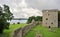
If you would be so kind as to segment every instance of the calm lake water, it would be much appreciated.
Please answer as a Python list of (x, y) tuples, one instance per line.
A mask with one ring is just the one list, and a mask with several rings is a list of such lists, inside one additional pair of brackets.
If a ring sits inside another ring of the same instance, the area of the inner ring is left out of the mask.
[(15, 24), (18, 22), (22, 23), (26, 23), (28, 21), (26, 20), (12, 20), (11, 19), (10, 24), (16, 23)]

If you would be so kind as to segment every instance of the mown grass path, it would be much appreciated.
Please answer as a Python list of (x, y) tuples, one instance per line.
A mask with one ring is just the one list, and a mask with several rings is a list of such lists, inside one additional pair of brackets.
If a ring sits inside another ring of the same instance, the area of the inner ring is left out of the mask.
[(0, 34), (0, 37), (11, 37), (12, 36), (12, 32), (18, 28), (26, 26), (28, 24), (16, 24), (14, 25), (10, 25), (9, 30), (7, 30), (5, 29), (3, 33), (4, 34)]
[(36, 37), (36, 32), (39, 31), (40, 33), (41, 35), (42, 33), (42, 37), (60, 37), (60, 28), (55, 28), (51, 29), (55, 31), (50, 32), (52, 31), (48, 31), (50, 30), (46, 27), (44, 27), (42, 26), (38, 25), (33, 28), (32, 29), (32, 30), (28, 32), (25, 36), (26, 37)]

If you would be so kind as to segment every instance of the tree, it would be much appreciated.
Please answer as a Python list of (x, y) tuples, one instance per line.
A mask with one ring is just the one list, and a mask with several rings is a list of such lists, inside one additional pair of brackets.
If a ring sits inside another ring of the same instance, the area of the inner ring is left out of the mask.
[(32, 22), (33, 18), (35, 21), (42, 21), (42, 16), (38, 16), (34, 17), (36, 16), (33, 16), (29, 17), (27, 22), (28, 24)]
[(13, 15), (10, 11), (10, 10), (9, 6), (5, 5), (2, 6), (5, 8), (0, 7), (0, 33), (4, 33), (3, 32), (4, 29), (8, 29), (9, 28), (9, 24), (11, 23), (7, 22), (13, 18)]
[(13, 17), (13, 15), (10, 11), (10, 10), (9, 6), (5, 5), (3, 5), (4, 7), (4, 9), (6, 20), (8, 20), (8, 21), (12, 19)]
[(33, 19), (35, 19), (35, 16), (30, 16), (32, 17), (29, 17), (27, 22), (28, 24), (32, 22)]
[(37, 16), (36, 18), (35, 16), (35, 20), (37, 23), (35, 24), (39, 25), (40, 24), (42, 20), (42, 16)]
[(35, 16), (35, 21), (42, 21), (42, 16), (37, 16), (36, 18)]

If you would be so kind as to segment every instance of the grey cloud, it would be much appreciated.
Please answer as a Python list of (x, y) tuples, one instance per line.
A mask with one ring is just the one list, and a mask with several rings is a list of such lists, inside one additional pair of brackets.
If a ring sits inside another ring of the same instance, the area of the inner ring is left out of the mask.
[(40, 9), (40, 10), (45, 9), (60, 9), (60, 0), (26, 0), (27, 3), (30, 7)]

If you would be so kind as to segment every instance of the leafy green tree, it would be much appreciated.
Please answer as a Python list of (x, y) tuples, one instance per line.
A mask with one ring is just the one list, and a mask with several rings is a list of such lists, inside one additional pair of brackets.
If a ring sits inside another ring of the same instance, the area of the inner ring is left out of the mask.
[(35, 16), (35, 21), (42, 21), (42, 16), (37, 16), (36, 18)]
[(29, 17), (27, 22), (28, 24), (32, 22), (33, 19), (35, 19), (35, 16), (30, 16), (32, 17)]
[(5, 5), (2, 6), (4, 7), (3, 9), (0, 5), (0, 33), (4, 33), (3, 32), (4, 29), (8, 29), (10, 24), (11, 23), (7, 22), (13, 18), (13, 15), (10, 11), (10, 10), (9, 6)]
[(3, 5), (4, 7), (5, 16), (8, 21), (12, 19), (13, 17), (13, 15), (10, 11), (10, 10), (9, 6), (5, 5)]
[(36, 16), (33, 16), (29, 17), (27, 22), (28, 24), (32, 22), (33, 18), (35, 21), (42, 21), (42, 16), (38, 16), (34, 17)]

